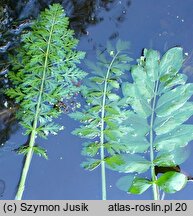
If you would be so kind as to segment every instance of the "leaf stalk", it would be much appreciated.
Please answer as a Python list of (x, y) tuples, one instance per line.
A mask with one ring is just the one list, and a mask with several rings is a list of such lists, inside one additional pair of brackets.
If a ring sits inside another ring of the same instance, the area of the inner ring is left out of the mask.
[(100, 142), (100, 147), (101, 165), (101, 172), (102, 190), (102, 200), (106, 200), (106, 176), (105, 167), (105, 163), (104, 158), (105, 160), (104, 145), (104, 133), (105, 123), (104, 119), (105, 115), (105, 107), (106, 101), (107, 89), (108, 79), (110, 72), (110, 71), (115, 60), (119, 53), (118, 51), (114, 56), (108, 68), (107, 73), (105, 79), (104, 87), (104, 91), (102, 103), (101, 118), (101, 125)]
[(159, 190), (158, 186), (155, 183), (155, 182), (157, 179), (156, 175), (155, 174), (154, 157), (153, 139), (153, 127), (155, 111), (156, 100), (157, 94), (159, 83), (158, 79), (155, 84), (155, 88), (153, 100), (152, 107), (152, 111), (150, 123), (150, 152), (151, 168), (151, 173), (153, 185), (152, 186), (153, 190), (153, 194), (154, 200), (158, 200), (160, 199)]
[(36, 135), (36, 130), (38, 123), (38, 119), (41, 107), (42, 95), (44, 90), (44, 86), (46, 74), (48, 63), (48, 59), (51, 41), (52, 36), (54, 27), (56, 14), (53, 17), (53, 19), (49, 37), (47, 48), (45, 56), (44, 68), (43, 72), (41, 85), (40, 90), (40, 91), (36, 108), (35, 116), (33, 124), (33, 128), (30, 136), (29, 147), (30, 147), (28, 152), (27, 153), (25, 162), (23, 168), (17, 193), (16, 194), (15, 200), (21, 200), (22, 198), (25, 186), (25, 184), (31, 161), (33, 154), (33, 147), (35, 143)]

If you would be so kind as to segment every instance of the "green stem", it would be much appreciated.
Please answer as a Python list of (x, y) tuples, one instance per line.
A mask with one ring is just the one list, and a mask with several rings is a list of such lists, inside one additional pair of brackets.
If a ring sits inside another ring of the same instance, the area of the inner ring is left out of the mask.
[(153, 192), (154, 200), (158, 200), (160, 199), (159, 190), (158, 186), (154, 183), (157, 179), (156, 175), (155, 174), (155, 168), (153, 160), (154, 162), (154, 157), (153, 140), (153, 127), (155, 111), (156, 99), (158, 88), (158, 82), (160, 81), (156, 81), (154, 95), (152, 107), (152, 111), (150, 123), (150, 152), (151, 168), (151, 173), (153, 184), (152, 189), (153, 187)]
[(34, 119), (32, 131), (30, 137), (29, 145), (29, 149), (26, 156), (25, 161), (22, 172), (18, 188), (16, 195), (15, 200), (21, 200), (24, 191), (25, 185), (26, 180), (30, 165), (33, 154), (33, 148), (35, 143), (36, 135), (36, 127), (37, 129), (39, 114), (41, 109), (42, 93), (43, 95), (44, 86), (46, 75), (47, 68), (48, 64), (48, 59), (50, 48), (51, 40), (53, 32), (53, 30), (55, 22), (56, 14), (53, 19), (52, 25), (48, 42), (47, 49), (45, 56), (44, 68), (43, 72), (42, 79), (39, 96), (38, 95), (38, 100)]
[(100, 142), (100, 147), (101, 165), (101, 171), (102, 189), (102, 200), (106, 200), (106, 178), (105, 167), (105, 163), (104, 158), (105, 160), (104, 145), (104, 136), (105, 120), (104, 122), (105, 112), (106, 97), (107, 89), (108, 79), (111, 68), (116, 58), (119, 53), (118, 51), (115, 56), (113, 58), (108, 68), (107, 73), (105, 79), (104, 90), (102, 103), (101, 118), (101, 125)]

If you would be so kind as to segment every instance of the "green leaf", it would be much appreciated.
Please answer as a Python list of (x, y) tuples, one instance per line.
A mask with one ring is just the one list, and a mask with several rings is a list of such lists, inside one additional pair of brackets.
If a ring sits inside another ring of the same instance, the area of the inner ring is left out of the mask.
[(131, 111), (126, 113), (126, 118), (127, 118), (124, 122), (123, 120), (123, 125), (124, 125), (131, 129), (130, 131), (130, 135), (136, 137), (140, 135), (141, 137), (146, 135), (147, 134), (149, 130), (149, 126), (147, 120), (139, 115), (135, 114), (135, 113)]
[(72, 118), (76, 120), (78, 120), (82, 122), (85, 122), (93, 120), (93, 115), (92, 115), (89, 113), (85, 113), (83, 114), (82, 112), (78, 111), (74, 112), (73, 112), (69, 114), (68, 115)]
[(46, 159), (48, 159), (48, 156), (46, 150), (38, 146), (33, 146), (33, 150), (36, 155), (37, 153), (37, 155), (42, 157)]
[(99, 105), (94, 105), (90, 108), (90, 112), (94, 113), (97, 112), (97, 113), (101, 110), (101, 106)]
[[(165, 80), (164, 79), (164, 83), (161, 83), (158, 91), (159, 93), (159, 94), (167, 92), (168, 90), (175, 86), (180, 85), (184, 85), (187, 81), (187, 76), (184, 74), (176, 74), (176, 75), (172, 77), (168, 75), (165, 75), (169, 77)], [(161, 80), (163, 78), (160, 78), (160, 82)]]
[(116, 101), (120, 99), (118, 98), (120, 98), (117, 94), (111, 93), (107, 95), (109, 96), (108, 97), (110, 101)]
[(155, 146), (157, 150), (173, 151), (175, 148), (182, 147), (186, 146), (193, 138), (193, 125), (181, 125), (172, 131), (168, 133), (161, 135), (157, 137), (156, 136), (155, 142)]
[(148, 170), (151, 164), (149, 161), (140, 156), (136, 154), (125, 154), (121, 155), (115, 155), (111, 157), (107, 157), (105, 160), (106, 164), (109, 169), (115, 170), (119, 172), (129, 173), (130, 172), (135, 172), (142, 173)]
[(89, 128), (83, 127), (81, 128), (75, 129), (72, 133), (72, 134), (77, 135), (79, 135), (81, 137), (85, 137), (91, 139), (92, 139), (98, 136), (99, 134), (99, 132), (97, 128)]
[(18, 102), (22, 101), (24, 99), (24, 95), (25, 96), (20, 87), (16, 87), (15, 89), (11, 88), (6, 91), (6, 94), (11, 98), (15, 98), (15, 101)]
[(150, 116), (152, 112), (151, 106), (150, 103), (150, 99), (148, 99), (145, 97), (140, 92), (140, 88), (141, 87), (134, 84), (130, 86), (130, 88), (129, 103), (135, 112), (142, 117), (146, 118)]
[(105, 81), (104, 78), (98, 77), (91, 77), (90, 80), (97, 83), (97, 84), (101, 84)]
[(82, 163), (81, 162), (81, 167), (82, 167), (87, 170), (91, 171), (95, 169), (101, 164), (101, 160), (91, 159), (87, 159), (87, 161)]
[(115, 52), (115, 49), (109, 41), (107, 41), (107, 52), (110, 54), (112, 51)]
[(110, 114), (113, 115), (111, 114), (115, 115), (119, 115), (120, 113), (118, 108), (114, 106), (113, 107), (111, 106), (105, 106), (105, 110)]
[(118, 89), (120, 85), (118, 81), (114, 80), (109, 80), (109, 84), (114, 88)]
[(121, 190), (127, 192), (129, 192), (129, 189), (131, 186), (135, 176), (134, 174), (129, 174), (131, 175), (124, 176), (120, 178), (119, 179), (116, 183), (116, 186)]
[(118, 142), (113, 142), (111, 143), (105, 143), (104, 146), (107, 151), (110, 155), (113, 155), (117, 153), (120, 154), (122, 152), (127, 152), (128, 147), (125, 145)]
[(160, 64), (160, 74), (162, 75), (167, 74), (171, 74), (171, 75), (175, 74), (179, 71), (182, 66), (183, 60), (183, 49), (180, 47), (174, 47), (166, 52), (162, 58)]
[(104, 135), (106, 135), (107, 140), (117, 141), (121, 135), (121, 132), (119, 130), (111, 129), (106, 129), (103, 131)]
[(90, 142), (92, 143), (87, 142), (83, 144), (83, 148), (81, 153), (83, 154), (81, 155), (88, 156), (92, 157), (96, 155), (100, 147), (100, 144), (97, 142)]
[(155, 119), (154, 128), (155, 131), (157, 135), (161, 135), (169, 132), (176, 128), (176, 127), (180, 125), (190, 118), (193, 114), (193, 103), (189, 102), (186, 102), (181, 108), (179, 108), (177, 112), (175, 112), (171, 115), (164, 117), (159, 117), (159, 116)]
[[(149, 170), (152, 165), (156, 167), (175, 167), (179, 164), (183, 163), (187, 158), (189, 154), (185, 148), (188, 143), (193, 140), (193, 126), (188, 124), (184, 124), (193, 114), (193, 107), (192, 102), (187, 102), (193, 96), (193, 83), (186, 84), (187, 77), (179, 73), (181, 67), (183, 62), (183, 51), (181, 47), (176, 47), (169, 50), (160, 59), (160, 55), (157, 51), (144, 49), (143, 56), (138, 60), (138, 64), (132, 67), (131, 72), (133, 81), (131, 83), (123, 82), (122, 87), (123, 98), (117, 103), (126, 110), (125, 115), (126, 118), (119, 122), (121, 134), (119, 139), (120, 143), (124, 146), (128, 159), (120, 153), (118, 157), (123, 162), (117, 165), (111, 161), (109, 168), (121, 172), (144, 172)], [(126, 190), (139, 195), (153, 184), (146, 179), (136, 178), (136, 185), (129, 184), (131, 188)], [(154, 195), (154, 199), (157, 192), (158, 188), (153, 187)], [(156, 176), (152, 173), (151, 179), (156, 179)], [(162, 187), (167, 180), (163, 178)], [(151, 158), (152, 162), (145, 159), (146, 158)], [(143, 154), (144, 158), (137, 153)], [(171, 191), (178, 191), (173, 188)]]
[(74, 36), (74, 32), (68, 28), (69, 24), (69, 20), (60, 4), (54, 4), (49, 6), (49, 9), (45, 9), (45, 11), (41, 12), (38, 18), (34, 20), (29, 32), (21, 37), (21, 46), (13, 52), (14, 57), (10, 61), (12, 72), (9, 77), (11, 86), (6, 92), (7, 96), (14, 99), (19, 106), (16, 116), (25, 130), (25, 134), (29, 135), (29, 145), (24, 146), (19, 149), (17, 153), (22, 153), (27, 156), (22, 171), (16, 199), (22, 199), (22, 194), (25, 187), (25, 183), (31, 160), (32, 155), (30, 150), (39, 155), (47, 158), (46, 151), (40, 147), (35, 146), (37, 135), (46, 138), (50, 133), (55, 135), (58, 131), (62, 129), (58, 124), (53, 123), (53, 118), (58, 117), (61, 113), (60, 109), (57, 110), (55, 106), (58, 101), (63, 101), (63, 98), (68, 99), (76, 93), (80, 92), (80, 87), (74, 84), (77, 83), (86, 76), (85, 72), (78, 68), (77, 64), (79, 64), (84, 57), (85, 53), (77, 50), (78, 41)]
[(193, 84), (188, 84), (180, 86), (179, 86), (166, 93), (160, 97), (157, 103), (156, 112), (157, 116), (159, 117), (163, 117), (167, 116), (171, 114), (175, 111), (182, 107), (187, 100), (193, 95)]
[(177, 148), (170, 152), (163, 150), (164, 151), (159, 151), (154, 161), (154, 164), (161, 167), (169, 167), (179, 165), (183, 163), (188, 157), (190, 154), (191, 153), (187, 150), (183, 148)]
[(123, 165), (125, 161), (124, 160), (120, 155), (113, 155), (115, 156), (105, 158), (106, 165), (109, 165), (107, 167), (111, 169), (114, 169), (118, 167), (116, 166), (120, 166)]
[(19, 154), (22, 154), (27, 155), (28, 151), (29, 153), (30, 147), (25, 145), (20, 147), (15, 151)]
[(122, 92), (124, 97), (129, 97), (130, 95), (130, 89), (132, 88), (132, 84), (131, 84), (127, 82), (123, 82), (121, 86), (122, 88)]
[(131, 136), (128, 134), (124, 135), (123, 134), (120, 138), (120, 142), (126, 146), (126, 152), (129, 153), (133, 154), (134, 153), (144, 153), (148, 150), (150, 145), (148, 141), (145, 137), (137, 136)]
[(117, 51), (120, 51), (118, 52), (129, 49), (130, 45), (131, 44), (127, 41), (124, 41), (118, 40), (116, 46)]
[(154, 82), (158, 80), (159, 66), (160, 56), (159, 52), (158, 52), (154, 50), (148, 50), (145, 55), (146, 61), (145, 68), (148, 73), (147, 74), (148, 78), (152, 81), (154, 81)]
[[(72, 95), (78, 91), (78, 87), (73, 85), (72, 81), (78, 81), (86, 76), (85, 72), (79, 69), (76, 65), (80, 60), (84, 58), (85, 53), (75, 49), (79, 41), (74, 38), (74, 34), (72, 30), (68, 29), (69, 21), (64, 12), (62, 6), (58, 4), (54, 4), (40, 14), (39, 18), (33, 22), (31, 32), (27, 33), (22, 36), (22, 45), (16, 52), (17, 54), (13, 57), (11, 57), (12, 61), (12, 71), (9, 75), (9, 78), (13, 85), (13, 88), (9, 88), (6, 92), (7, 96), (14, 98), (16, 102), (20, 102), (19, 114), (16, 116), (21, 116), (25, 111), (25, 117), (31, 115), (35, 118), (36, 117), (37, 123), (40, 127), (37, 130), (40, 136), (46, 137), (43, 131), (49, 131), (45, 134), (53, 133), (54, 135), (60, 127), (51, 123), (52, 119), (50, 113), (55, 117), (60, 115), (52, 111), (54, 104), (58, 101), (62, 101), (62, 98), (68, 98), (70, 93)], [(31, 132), (28, 127), (26, 127), (27, 133)], [(25, 128), (26, 124), (22, 124)], [(32, 115), (32, 110), (34, 114)], [(36, 111), (38, 112), (37, 116)]]
[[(36, 130), (39, 135), (45, 138), (46, 138), (49, 133), (54, 134), (52, 135), (57, 135), (58, 131), (62, 130), (65, 128), (63, 127), (62, 126), (52, 122), (50, 123), (44, 124), (37, 128)], [(41, 134), (43, 133), (45, 136), (45, 137)]]
[(183, 188), (184, 188), (187, 182), (187, 178), (184, 174), (172, 171), (168, 172), (167, 172), (162, 175), (161, 176), (156, 182), (156, 183), (164, 192), (169, 193), (174, 193), (181, 190)]
[(101, 77), (104, 77), (104, 73), (102, 69), (100, 69), (102, 68), (98, 66), (100, 65), (97, 65), (90, 61), (86, 59), (85, 62), (85, 63), (87, 66), (87, 67), (91, 69), (91, 73), (95, 74), (96, 76), (96, 70), (98, 72), (97, 75)]
[(152, 184), (148, 179), (135, 177), (132, 183), (132, 184), (128, 190), (129, 193), (136, 194), (141, 194), (147, 190)]
[[(146, 97), (144, 98), (150, 100), (153, 96), (153, 84), (152, 80), (150, 83), (150, 80), (154, 79), (149, 77), (148, 78), (148, 74), (146, 74), (145, 69), (141, 65), (137, 65), (133, 66), (131, 71), (133, 80), (135, 84), (132, 85), (136, 86), (132, 88), (137, 88), (138, 92), (136, 96), (139, 98), (142, 97)], [(153, 71), (155, 70), (153, 69), (152, 69)], [(154, 76), (153, 74), (152, 76)]]

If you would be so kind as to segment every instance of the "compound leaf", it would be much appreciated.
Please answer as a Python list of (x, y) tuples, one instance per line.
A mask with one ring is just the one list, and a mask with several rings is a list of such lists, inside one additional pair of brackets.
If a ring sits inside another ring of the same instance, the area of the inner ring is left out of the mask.
[(185, 187), (185, 186), (187, 182), (187, 178), (184, 174), (172, 171), (171, 171), (164, 173), (156, 182), (156, 183), (164, 192), (169, 193), (174, 193), (180, 190)]

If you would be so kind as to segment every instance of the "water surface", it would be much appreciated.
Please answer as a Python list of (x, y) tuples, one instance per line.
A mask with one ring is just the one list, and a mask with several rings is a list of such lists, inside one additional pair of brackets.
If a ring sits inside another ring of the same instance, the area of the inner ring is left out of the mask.
[[(96, 47), (102, 50), (105, 48), (108, 39), (114, 44), (117, 39), (128, 40), (131, 44), (131, 56), (135, 59), (140, 57), (143, 48), (151, 48), (159, 50), (162, 54), (168, 49), (175, 46), (182, 46), (187, 56), (182, 72), (186, 73), (189, 77), (189, 81), (193, 82), (193, 38), (193, 0), (180, 1), (178, 0), (161, 0), (163, 1), (148, 0), (144, 1), (140, 0), (131, 1), (123, 0), (115, 1), (100, 1), (102, 4), (95, 4), (96, 8), (94, 8), (92, 13), (87, 13), (91, 17), (88, 19), (83, 19), (88, 8), (82, 8), (78, 23), (70, 10), (73, 7), (68, 4), (67, 8), (72, 21), (71, 26), (76, 29), (77, 36), (80, 40), (79, 49), (87, 52), (87, 58), (94, 60)], [(81, 144), (84, 140), (71, 135), (71, 131), (78, 126), (78, 122), (74, 121), (64, 114), (57, 121), (63, 124), (67, 128), (56, 136), (50, 136), (48, 140), (44, 140), (38, 139), (37, 142), (47, 149), (49, 159), (45, 160), (34, 155), (27, 180), (26, 187), (23, 198), (30, 199), (101, 199), (100, 168), (91, 172), (83, 170), (80, 165), (84, 158), (81, 154)], [(26, 139), (22, 134), (22, 129), (18, 129), (17, 132), (11, 134), (5, 144), (11, 148), (6, 150), (0, 149), (2, 151), (0, 161), (1, 170), (0, 177), (6, 183), (6, 187), (4, 191), (2, 189), (3, 185), (0, 180), (0, 193), (3, 193), (2, 199), (13, 199), (21, 172), (23, 157), (16, 154), (12, 151), (17, 145), (25, 143)], [(115, 182), (123, 175), (107, 170), (107, 175), (108, 199), (152, 199), (152, 192), (150, 189), (141, 196), (129, 195), (116, 188)], [(192, 199), (191, 191), (193, 191), (193, 184), (191, 181), (183, 190), (175, 194), (166, 196), (166, 199)], [(183, 169), (193, 175), (193, 168), (192, 161), (193, 153), (182, 166)], [(190, 151), (193, 152), (193, 143), (189, 143)], [(84, 25), (81, 29), (82, 23), (83, 21)], [(193, 123), (192, 118), (189, 123)], [(74, 11), (78, 17), (77, 11)], [(84, 65), (82, 67), (86, 69)]]

